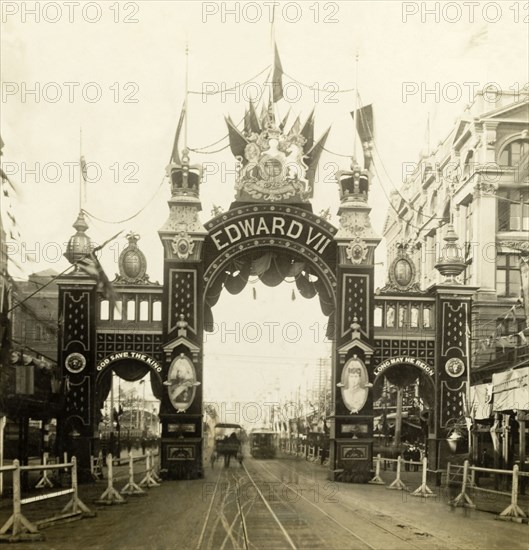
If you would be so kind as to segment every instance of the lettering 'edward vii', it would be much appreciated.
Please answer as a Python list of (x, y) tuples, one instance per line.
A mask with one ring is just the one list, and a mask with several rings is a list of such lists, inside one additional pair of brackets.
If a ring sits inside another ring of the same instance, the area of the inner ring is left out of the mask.
[(235, 221), (212, 234), (212, 239), (219, 251), (224, 249), (230, 245), (246, 239), (262, 236), (269, 236), (284, 237), (289, 240), (298, 242), (310, 247), (317, 253), (322, 254), (332, 240), (316, 228), (308, 224), (303, 224), (298, 220), (275, 215), (266, 219), (264, 216), (246, 218)]

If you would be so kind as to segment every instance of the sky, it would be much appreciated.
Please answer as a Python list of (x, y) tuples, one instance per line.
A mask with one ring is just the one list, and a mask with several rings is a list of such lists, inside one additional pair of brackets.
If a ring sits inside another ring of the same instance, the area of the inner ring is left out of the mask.
[[(69, 265), (61, 255), (79, 210), (79, 160), (81, 153), (89, 164), (89, 181), (83, 206), (92, 216), (89, 234), (99, 244), (120, 230), (139, 232), (151, 280), (162, 281), (162, 249), (157, 231), (168, 215), (169, 186), (164, 177), (185, 92), (186, 41), (189, 46), (188, 90), (193, 91), (227, 89), (238, 83), (237, 94), (189, 95), (188, 146), (214, 151), (227, 145), (224, 115), (240, 121), (249, 98), (266, 91), (263, 85), (273, 58), (272, 33), (277, 41), (289, 97), (276, 105), (281, 117), (290, 109), (303, 120), (315, 105), (317, 136), (331, 124), (332, 130), (321, 162), (313, 203), (315, 213), (330, 207), (333, 223), (337, 223), (338, 192), (332, 176), (336, 170), (348, 168), (354, 147), (354, 128), (350, 113), (355, 107), (355, 93), (348, 92), (333, 94), (313, 88), (349, 90), (358, 86), (362, 104), (374, 104), (377, 176), (371, 185), (372, 226), (381, 234), (388, 207), (387, 197), (402, 180), (404, 168), (418, 162), (429, 138), (432, 150), (448, 132), (475, 92), (492, 84), (507, 89), (521, 89), (528, 81), (527, 2), (510, 2), (281, 2), (276, 9), (273, 32), (268, 2), (195, 2), (173, 1), (102, 2), (3, 2), (0, 52), (2, 89), (0, 131), (4, 143), (2, 167), (20, 191), (10, 199), (21, 236), (11, 243), (10, 253), (22, 269), (11, 267), (18, 278), (49, 267), (61, 272)], [(276, 336), (272, 344), (263, 336), (256, 342), (234, 342), (220, 332), (207, 337), (205, 350), (209, 397), (220, 400), (232, 391), (233, 375), (257, 395), (270, 379), (272, 388), (279, 377), (287, 395), (304, 377), (303, 371), (329, 355), (329, 344), (313, 337), (310, 325), (326, 322), (314, 300), (291, 300), (291, 287), (286, 283), (272, 290), (258, 284), (256, 301), (249, 287), (239, 296), (222, 296), (213, 313), (233, 331), (235, 323), (293, 322), (301, 326), (302, 338), (297, 344)], [(213, 204), (227, 209), (234, 197), (233, 158), (228, 148), (213, 154), (191, 154), (192, 163), (203, 163), (207, 173), (201, 188), (202, 222), (209, 220)], [(117, 256), (126, 243), (123, 236), (104, 250), (100, 261), (111, 278), (117, 270)], [(383, 286), (386, 269), (383, 242), (377, 253), (377, 286)], [(260, 370), (267, 363), (266, 377)]]

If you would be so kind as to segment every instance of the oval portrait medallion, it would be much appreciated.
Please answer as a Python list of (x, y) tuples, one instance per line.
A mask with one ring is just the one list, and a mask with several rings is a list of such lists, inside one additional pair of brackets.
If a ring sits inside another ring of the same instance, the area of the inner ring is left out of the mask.
[(194, 400), (197, 384), (195, 367), (190, 359), (182, 353), (180, 356), (174, 359), (169, 369), (168, 380), (164, 384), (168, 386), (168, 391), (170, 400), (174, 408), (180, 412), (187, 410)]

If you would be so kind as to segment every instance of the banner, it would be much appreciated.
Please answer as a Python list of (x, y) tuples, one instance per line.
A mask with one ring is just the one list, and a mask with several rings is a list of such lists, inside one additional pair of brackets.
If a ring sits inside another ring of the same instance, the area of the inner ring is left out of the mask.
[(493, 411), (497, 412), (515, 410), (529, 410), (529, 367), (493, 374), (492, 380), (493, 390)]
[(492, 413), (492, 391), (493, 387), (492, 384), (481, 384), (470, 387), (471, 417), (475, 420), (479, 420), (488, 419)]

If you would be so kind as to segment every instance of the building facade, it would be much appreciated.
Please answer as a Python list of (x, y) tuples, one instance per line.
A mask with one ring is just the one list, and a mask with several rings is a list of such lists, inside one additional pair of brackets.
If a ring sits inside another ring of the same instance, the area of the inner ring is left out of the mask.
[(503, 91), (497, 94), (479, 93), (436, 150), (422, 158), (399, 190), (392, 194), (390, 208), (383, 233), (387, 243), (389, 265), (399, 255), (399, 247), (405, 245), (418, 271), (419, 288), (424, 290), (439, 282), (440, 274), (435, 268), (449, 223), (453, 223), (465, 260), (465, 269), (458, 281), (477, 288), (473, 296), (472, 367), (476, 367), (490, 360), (510, 347), (520, 345), (520, 336), (515, 337), (525, 326), (525, 317), (521, 301), (520, 266), (520, 249), (529, 238), (529, 95)]

